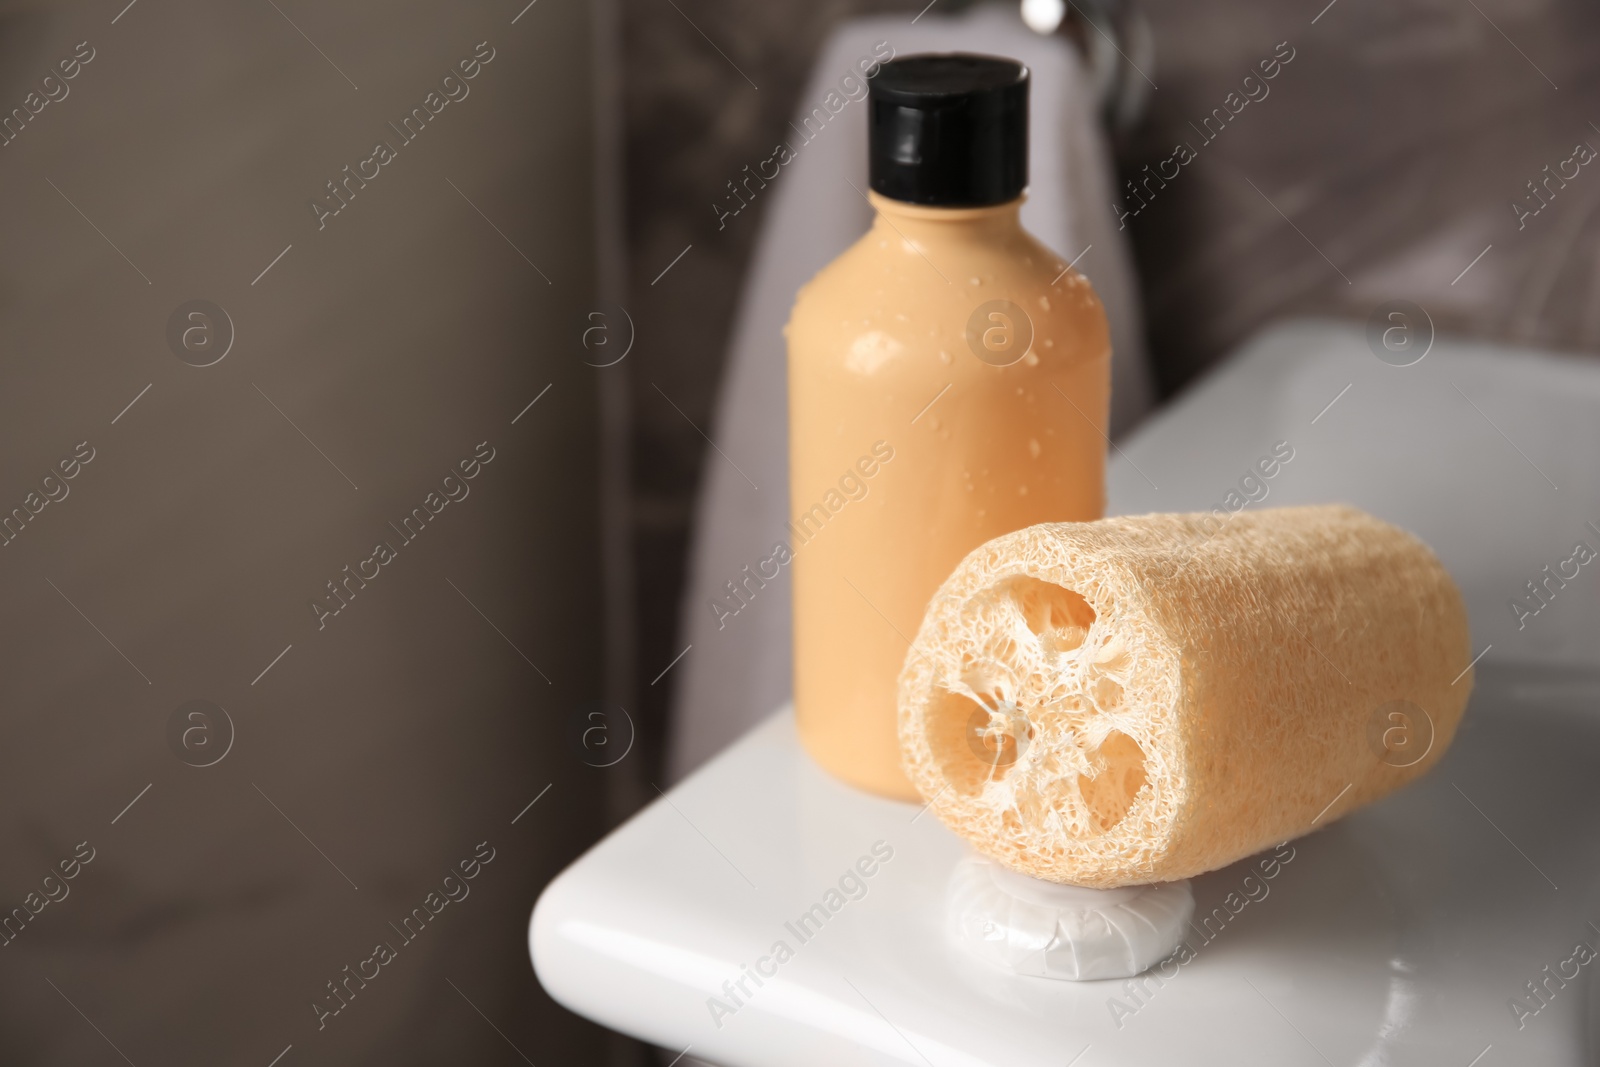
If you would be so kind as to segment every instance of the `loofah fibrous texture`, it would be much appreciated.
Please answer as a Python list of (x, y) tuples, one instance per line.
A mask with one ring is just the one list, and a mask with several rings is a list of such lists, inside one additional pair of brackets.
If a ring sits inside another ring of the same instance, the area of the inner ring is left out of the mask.
[(933, 597), (900, 676), (898, 715), (904, 769), (938, 817), (981, 852), (1022, 873), (1063, 883), (1104, 888), (1181, 879), (1209, 871), (1329, 823), (1420, 776), (1438, 761), (1454, 735), (1472, 686), (1470, 638), (1462, 597), (1433, 552), (1415, 536), (1349, 506), (1249, 510), (1231, 516), (1161, 514), (1035, 526), (991, 540), (968, 555)]

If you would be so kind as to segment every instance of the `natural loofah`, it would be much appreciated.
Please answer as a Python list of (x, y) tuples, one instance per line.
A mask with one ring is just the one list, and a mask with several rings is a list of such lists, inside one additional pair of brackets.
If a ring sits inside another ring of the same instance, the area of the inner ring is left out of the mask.
[(1105, 888), (1188, 878), (1320, 827), (1416, 778), (1438, 761), (1455, 733), (1472, 685), (1468, 624), (1459, 591), (1430, 549), (1412, 535), (1348, 506), (1241, 511), (1225, 521), (1210, 515), (1153, 515), (1035, 526), (991, 540), (968, 555), (933, 597), (899, 679), (899, 725), (904, 769), (939, 818), (979, 850), (1021, 873), (1069, 884)]

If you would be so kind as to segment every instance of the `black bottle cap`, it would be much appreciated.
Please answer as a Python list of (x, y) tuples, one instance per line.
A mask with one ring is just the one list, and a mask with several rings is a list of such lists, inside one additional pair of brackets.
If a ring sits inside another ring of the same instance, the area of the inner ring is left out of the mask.
[(929, 206), (966, 207), (1004, 203), (1021, 195), (1027, 183), (1028, 68), (1010, 59), (965, 53), (907, 55), (884, 64), (869, 84), (870, 121), (869, 150), (871, 189), (887, 198)]

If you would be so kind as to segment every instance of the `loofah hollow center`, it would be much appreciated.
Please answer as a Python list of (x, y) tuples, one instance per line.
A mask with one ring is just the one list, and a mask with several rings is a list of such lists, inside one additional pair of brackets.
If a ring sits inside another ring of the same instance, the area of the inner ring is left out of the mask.
[(1125, 703), (1134, 658), (1101, 622), (1086, 598), (1075, 590), (1028, 575), (1017, 575), (999, 582), (968, 605), (959, 662), (947, 664), (925, 718), (930, 749), (942, 776), (957, 793), (1011, 809), (1019, 826), (1049, 821), (1052, 831), (1081, 839), (1107, 832), (1124, 819), (1148, 781), (1140, 718)]

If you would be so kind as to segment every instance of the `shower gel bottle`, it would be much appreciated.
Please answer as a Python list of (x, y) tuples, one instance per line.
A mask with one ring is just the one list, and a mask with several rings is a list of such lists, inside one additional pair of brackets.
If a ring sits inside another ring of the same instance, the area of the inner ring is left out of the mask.
[[(1045, 521), (1088, 521), (1102, 516), (1111, 355), (1106, 318), (1090, 283), (1020, 227), (1019, 214), (1027, 178), (1027, 68), (1007, 59), (965, 54), (925, 54), (891, 60), (870, 82), (870, 194), (876, 216), (869, 232), (800, 290), (787, 327), (794, 604), (794, 676), (797, 725), (804, 746), (825, 769), (852, 785), (896, 799), (917, 797), (900, 767), (896, 704), (897, 676), (931, 596), (967, 553), (995, 536)], [(995, 746), (987, 730), (988, 716), (975, 704), (966, 740), (1003, 775), (1016, 745)]]

